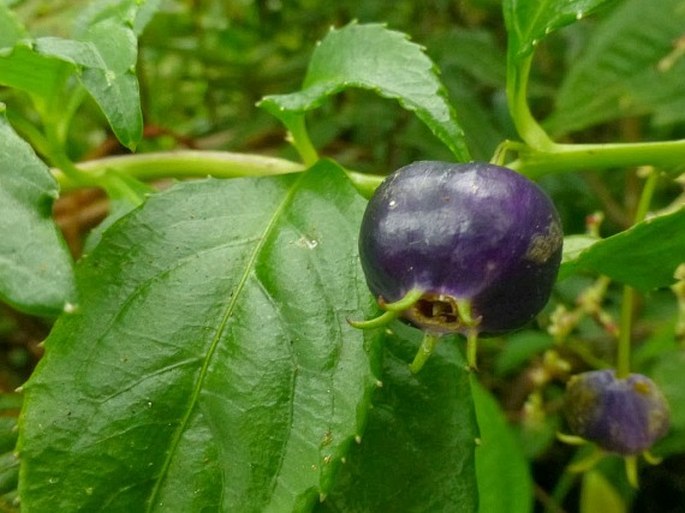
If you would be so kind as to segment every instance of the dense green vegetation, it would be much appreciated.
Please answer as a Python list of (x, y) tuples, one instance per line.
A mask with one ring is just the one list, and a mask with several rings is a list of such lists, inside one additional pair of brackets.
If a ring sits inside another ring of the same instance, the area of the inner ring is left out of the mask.
[[(430, 512), (679, 512), (684, 502), (685, 404), (685, 214), (683, 184), (685, 153), (685, 2), (662, 0), (657, 10), (649, 0), (292, 1), (146, 0), (0, 0), (0, 492), (0, 511), (17, 512)], [(421, 332), (396, 320), (383, 329), (357, 330), (347, 322), (383, 313), (369, 292), (359, 263), (357, 237), (366, 201), (385, 175), (416, 160), (485, 161), (505, 165), (537, 181), (555, 201), (565, 232), (563, 261), (551, 300), (533, 323), (518, 332), (479, 340), (478, 373), (466, 369), (463, 337), (448, 336), (416, 375), (408, 367), (421, 342)], [(671, 428), (643, 459), (601, 452), (592, 444), (572, 445), (563, 415), (565, 384), (572, 375), (607, 367), (653, 378), (671, 406)]]

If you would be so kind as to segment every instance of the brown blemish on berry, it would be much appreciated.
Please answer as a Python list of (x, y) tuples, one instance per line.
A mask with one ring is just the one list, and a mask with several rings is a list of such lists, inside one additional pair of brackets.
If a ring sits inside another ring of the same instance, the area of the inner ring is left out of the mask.
[(536, 234), (532, 237), (524, 257), (528, 260), (538, 264), (543, 264), (557, 252), (561, 248), (563, 241), (563, 235), (558, 223), (554, 220), (550, 220), (545, 232)]

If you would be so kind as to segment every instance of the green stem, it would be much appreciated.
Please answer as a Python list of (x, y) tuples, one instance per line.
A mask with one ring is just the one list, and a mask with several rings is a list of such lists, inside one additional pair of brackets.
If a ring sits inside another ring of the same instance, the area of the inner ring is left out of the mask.
[(88, 173), (79, 168), (63, 153), (61, 149), (51, 146), (47, 157), (50, 162), (60, 170), (53, 169), (53, 173), (60, 184), (61, 190), (65, 191), (62, 185), (63, 181), (67, 181), (71, 186), (70, 188), (93, 187), (103, 186), (102, 179), (103, 172), (97, 173)]
[(381, 306), (385, 310), (395, 312), (402, 312), (412, 307), (423, 295), (424, 291), (417, 289), (412, 289), (405, 294), (402, 298), (397, 301), (390, 303), (386, 303)]
[(416, 289), (412, 289), (399, 300), (391, 303), (383, 303), (379, 300), (381, 308), (385, 310), (383, 314), (373, 319), (358, 321), (348, 319), (348, 323), (355, 328), (364, 329), (370, 329), (384, 326), (400, 316), (406, 310), (412, 307), (423, 295), (423, 291)]
[(477, 357), (478, 337), (479, 333), (476, 327), (469, 327), (467, 330), (466, 353), (468, 370), (473, 371), (477, 371)]
[(422, 340), (421, 345), (409, 367), (411, 372), (414, 374), (418, 373), (422, 368), (433, 352), (440, 339), (439, 335), (429, 332), (425, 332)]
[(555, 144), (543, 150), (532, 148), (520, 148), (518, 159), (508, 164), (510, 168), (514, 169), (531, 178), (537, 178), (546, 174), (593, 169), (601, 169), (652, 165), (666, 167), (682, 163), (685, 159), (685, 139), (673, 141), (595, 144)]
[[(621, 312), (617, 353), (616, 374), (618, 378), (624, 378), (628, 376), (630, 372), (631, 348), (631, 336), (633, 320), (633, 314), (635, 298), (635, 292), (633, 288), (627, 285), (623, 289)], [(650, 203), (654, 193), (658, 179), (658, 172), (652, 169), (649, 173), (641, 194), (635, 217), (635, 224), (642, 222), (645, 218), (648, 212)]]
[(513, 121), (521, 138), (532, 148), (543, 150), (554, 146), (554, 144), (542, 127), (537, 122), (530, 111), (527, 99), (528, 82), (533, 56), (532, 54), (522, 59), (510, 57), (508, 61), (507, 86), (508, 103)]
[[(108, 170), (114, 170), (142, 181), (151, 181), (172, 178), (204, 178), (211, 176), (226, 178), (249, 176), (268, 176), (300, 171), (304, 170), (304, 166), (287, 160), (255, 155), (225, 152), (210, 151), (183, 150), (179, 151), (138, 154), (110, 157), (79, 163), (76, 167), (81, 171), (88, 174), (102, 175)], [(63, 190), (68, 191), (79, 186), (60, 170), (52, 170)]]
[[(283, 159), (251, 154), (211, 151), (182, 150), (178, 151), (146, 153), (108, 157), (80, 163), (75, 166), (78, 170), (91, 176), (90, 181), (96, 181), (110, 169), (142, 181), (151, 181), (172, 178), (182, 179), (191, 178), (203, 178), (210, 176), (221, 178), (272, 176), (303, 171), (307, 168), (302, 164)], [(363, 196), (370, 197), (383, 180), (384, 176), (362, 173), (346, 169), (347, 176)], [(75, 180), (61, 169), (52, 170), (64, 193), (83, 186), (81, 180)]]
[(401, 312), (395, 311), (387, 311), (379, 316), (371, 319), (359, 321), (352, 320), (348, 319), (348, 323), (353, 327), (359, 329), (371, 329), (385, 326), (395, 319), (400, 316)]
[(307, 129), (304, 114), (301, 114), (290, 119), (287, 125), (290, 133), (289, 136), (292, 143), (297, 150), (306, 166), (309, 167), (315, 164), (319, 158), (318, 154), (311, 141)]
[(618, 344), (617, 349), (616, 375), (618, 379), (627, 377), (630, 373), (631, 346), (632, 317), (634, 305), (634, 291), (632, 287), (626, 285), (623, 288)]
[(480, 321), (480, 318), (474, 319), (472, 314), (471, 303), (469, 300), (459, 300), (457, 303), (459, 317), (466, 328), (466, 357), (468, 369), (472, 371), (477, 370), (477, 351), (479, 331), (477, 327)]

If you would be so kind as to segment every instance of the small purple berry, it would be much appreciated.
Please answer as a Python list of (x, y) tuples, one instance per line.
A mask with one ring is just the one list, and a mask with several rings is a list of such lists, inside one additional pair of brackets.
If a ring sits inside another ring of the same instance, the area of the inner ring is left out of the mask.
[(596, 443), (603, 449), (623, 455), (635, 455), (647, 450), (668, 431), (670, 422), (670, 412), (665, 398), (653, 381), (641, 374), (631, 374), (624, 378), (617, 378), (613, 370), (601, 370), (582, 373), (572, 377), (567, 384), (565, 407), (565, 413), (568, 425), (573, 434)]
[(361, 226), (359, 244), (361, 261), (370, 290), (382, 305), (400, 300), (412, 289), (423, 293), (420, 299), (401, 315), (418, 327), (435, 333), (466, 332), (468, 328), (458, 306), (467, 302), (470, 308), (470, 317), (477, 321), (479, 333), (500, 333), (520, 328), (532, 319), (546, 304), (556, 277), (561, 257), (563, 235), (559, 217), (549, 197), (533, 182), (510, 169), (486, 163), (457, 164), (442, 162), (424, 161), (408, 165), (391, 174), (378, 188), (368, 204)]

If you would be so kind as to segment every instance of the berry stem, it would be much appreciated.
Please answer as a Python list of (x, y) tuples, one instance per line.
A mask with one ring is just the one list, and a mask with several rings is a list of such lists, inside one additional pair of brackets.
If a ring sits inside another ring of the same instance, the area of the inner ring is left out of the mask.
[(419, 349), (416, 354), (413, 361), (409, 366), (410, 371), (414, 374), (419, 372), (433, 352), (440, 339), (439, 335), (429, 332), (425, 332)]
[(616, 377), (620, 379), (625, 378), (630, 374), (631, 346), (632, 316), (634, 305), (634, 291), (632, 287), (625, 285), (623, 289), (621, 308), (621, 313), (617, 351), (616, 373)]
[(467, 328), (466, 335), (466, 356), (468, 369), (473, 371), (477, 370), (477, 348), (479, 331), (478, 331), (477, 327), (481, 318), (474, 319), (472, 314), (471, 303), (467, 300), (459, 300), (457, 303), (459, 317), (462, 322)]
[[(616, 375), (619, 378), (626, 378), (630, 373), (631, 347), (631, 337), (635, 296), (635, 292), (633, 288), (626, 285), (623, 290), (621, 309), (621, 314), (617, 352)], [(644, 220), (648, 212), (650, 203), (653, 196), (658, 178), (658, 172), (652, 168), (648, 173), (647, 180), (642, 191), (636, 212), (634, 221), (636, 224)]]
[(478, 334), (478, 330), (474, 327), (469, 327), (467, 331), (466, 352), (468, 370), (473, 371), (477, 371), (477, 356)]

